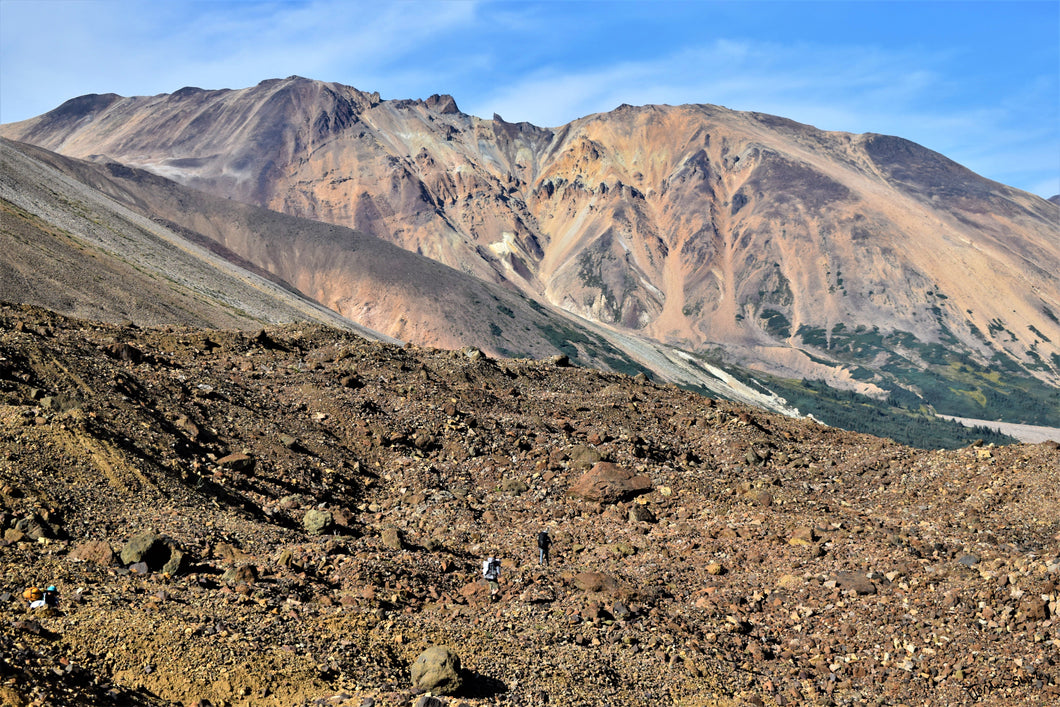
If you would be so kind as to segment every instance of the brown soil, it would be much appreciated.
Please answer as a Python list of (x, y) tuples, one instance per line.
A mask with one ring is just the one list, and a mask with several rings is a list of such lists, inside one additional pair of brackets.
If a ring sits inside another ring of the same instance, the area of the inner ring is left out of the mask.
[[(928, 452), (762, 412), (636, 379), (544, 361), (490, 359), (477, 352), (400, 348), (314, 325), (270, 330), (262, 335), (186, 328), (140, 329), (69, 320), (39, 309), (6, 304), (0, 314), (0, 703), (16, 705), (166, 705), (415, 704), (409, 666), (428, 645), (446, 644), (459, 654), (466, 672), (462, 694), (445, 698), (452, 705), (963, 704), (1046, 704), (1060, 699), (1060, 633), (1057, 629), (1060, 570), (1060, 454), (1056, 443)], [(650, 489), (611, 504), (581, 500), (568, 491), (598, 459), (650, 479)], [(127, 540), (150, 529), (175, 540), (186, 555), (173, 575), (117, 560)], [(500, 597), (492, 604), (478, 573), (482, 559), (493, 553), (504, 559)], [(59, 611), (30, 610), (20, 595), (30, 585), (59, 587)], [(534, 538), (543, 527), (555, 537), (551, 566), (539, 567)], [(303, 524), (312, 510), (330, 512), (334, 527), (312, 536)]]

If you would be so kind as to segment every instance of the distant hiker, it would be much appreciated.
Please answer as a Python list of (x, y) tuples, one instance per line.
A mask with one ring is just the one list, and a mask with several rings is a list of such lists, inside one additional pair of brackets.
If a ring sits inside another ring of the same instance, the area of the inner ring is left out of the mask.
[(499, 579), (501, 568), (501, 560), (491, 556), (483, 562), (483, 577), (486, 581), (489, 587), (491, 601), (494, 601), (499, 591)]
[(49, 585), (43, 592), (43, 600), (45, 605), (50, 607), (57, 608), (59, 603), (57, 588), (53, 585)]
[(57, 589), (54, 585), (50, 585), (43, 591), (36, 587), (30, 587), (24, 592), (23, 597), (29, 602), (29, 608), (36, 609), (47, 607), (58, 608), (58, 593)]
[(541, 565), (549, 565), (549, 549), (552, 543), (552, 539), (549, 535), (547, 530), (543, 530), (538, 533), (537, 539), (537, 543), (539, 550), (539, 561)]

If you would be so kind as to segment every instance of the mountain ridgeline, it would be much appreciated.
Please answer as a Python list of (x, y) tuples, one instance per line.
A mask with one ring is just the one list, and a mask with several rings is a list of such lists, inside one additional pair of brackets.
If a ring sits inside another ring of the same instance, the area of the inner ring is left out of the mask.
[[(291, 77), (240, 90), (182, 89), (170, 95), (126, 98), (111, 94), (78, 97), (37, 118), (0, 127), (0, 135), (68, 156), (146, 170), (229, 203), (244, 227), (230, 228), (233, 217), (206, 216), (158, 184), (112, 172), (108, 194), (141, 213), (204, 236), (250, 266), (273, 275), (349, 319), (387, 335), (427, 345), (473, 345), (501, 355), (542, 355), (549, 348), (531, 344), (525, 332), (551, 332), (551, 347), (598, 365), (649, 371), (683, 384), (698, 383), (657, 365), (662, 358), (705, 370), (722, 360), (769, 374), (779, 385), (843, 401), (845, 389), (892, 415), (910, 419), (930, 410), (967, 417), (1060, 426), (1060, 205), (983, 178), (927, 148), (896, 137), (827, 132), (778, 117), (706, 105), (622, 107), (553, 129), (465, 115), (450, 96), (392, 101), (342, 85)], [(286, 240), (249, 235), (255, 232), (243, 204), (344, 228)], [(401, 251), (419, 255), (415, 293), (395, 276)], [(480, 294), (447, 301), (456, 273), (476, 284)], [(431, 312), (414, 303), (433, 298), (447, 303)], [(429, 274), (432, 260), (455, 275)], [(455, 306), (468, 308), (461, 323), (451, 321)], [(511, 315), (476, 319), (475, 309)], [(379, 254), (371, 264), (362, 255), (368, 248)], [(378, 282), (393, 280), (382, 296)]]

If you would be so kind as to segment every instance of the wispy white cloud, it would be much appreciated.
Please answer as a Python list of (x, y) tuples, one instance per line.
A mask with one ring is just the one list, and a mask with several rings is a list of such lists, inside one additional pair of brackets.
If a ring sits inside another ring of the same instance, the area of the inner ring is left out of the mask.
[(827, 118), (837, 115), (855, 116), (912, 103), (939, 82), (931, 71), (920, 68), (920, 59), (859, 48), (789, 46), (720, 40), (703, 47), (684, 50), (661, 57), (571, 71), (561, 66), (549, 66), (480, 98), (473, 107), (484, 111), (509, 113), (516, 119), (556, 126), (584, 114), (612, 108), (619, 103), (715, 103), (739, 110), (775, 111), (798, 120), (795, 111), (809, 119), (819, 114)]
[(956, 60), (950, 52), (930, 50), (885, 50), (878, 47), (825, 46), (720, 40), (707, 45), (655, 58), (568, 71), (562, 66), (549, 66), (479, 98), (468, 107), (478, 115), (501, 114), (506, 120), (557, 126), (584, 115), (610, 110), (622, 103), (649, 104), (713, 103), (735, 109), (772, 113), (829, 130), (894, 134), (914, 140), (994, 179), (1028, 189), (1048, 186), (1038, 194), (1049, 195), (1057, 180), (1032, 176), (1052, 172), (1060, 175), (1060, 156), (1041, 145), (1058, 146), (1057, 129), (1036, 115), (1032, 125), (1020, 120), (1028, 105), (1049, 105), (1049, 98), (1041, 94), (1057, 84), (1046, 77), (1037, 84), (1037, 96), (1012, 95), (1006, 104), (986, 106), (969, 101), (966, 87), (956, 86), (945, 65)]
[[(356, 83), (369, 90), (384, 90), (390, 86), (369, 86), (371, 80), (389, 84), (391, 77), (399, 77), (395, 90), (419, 72), (409, 69), (408, 57), (474, 19), (475, 2), (345, 2), (341, 0), (260, 3), (244, 2), (147, 3), (106, 0), (46, 1), (4, 0), (0, 5), (0, 71), (0, 122), (28, 118), (50, 109), (68, 98), (91, 92), (112, 92), (135, 95), (173, 91), (188, 84), (209, 88), (240, 88), (267, 79), (297, 74), (320, 79)], [(424, 74), (439, 67), (423, 67)]]
[[(906, 29), (881, 40), (866, 26), (819, 29), (836, 14), (816, 5), (758, 4), (754, 13), (737, 3), (493, 2), (486, 0), (292, 0), (272, 2), (134, 2), (127, 0), (0, 0), (0, 123), (44, 113), (71, 97), (97, 91), (136, 95), (170, 92), (188, 84), (208, 88), (238, 88), (293, 74), (348, 84), (392, 98), (414, 98), (442, 92), (453, 93), (462, 109), (486, 118), (496, 112), (510, 120), (553, 126), (625, 103), (710, 103), (779, 115), (831, 130), (891, 133), (915, 140), (997, 180), (1029, 189), (1052, 183), (1060, 171), (1058, 52), (1053, 44), (1019, 65), (994, 69), (989, 97), (977, 91), (986, 84), (980, 72), (994, 68), (973, 36), (953, 30), (943, 42), (933, 33), (918, 41), (905, 40)], [(989, 35), (1019, 57), (1023, 39), (1009, 28), (1009, 35)], [(918, 3), (888, 7), (885, 18), (921, 7)], [(924, 12), (946, 11), (947, 5), (932, 6)], [(1039, 77), (1025, 68), (1043, 66)]]

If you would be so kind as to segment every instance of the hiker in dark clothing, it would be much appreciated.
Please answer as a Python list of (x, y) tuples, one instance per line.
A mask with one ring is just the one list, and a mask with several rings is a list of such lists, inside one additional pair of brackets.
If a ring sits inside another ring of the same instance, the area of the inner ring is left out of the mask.
[(539, 560), (541, 565), (549, 565), (549, 549), (553, 541), (546, 530), (542, 530), (538, 535), (537, 541), (539, 550)]
[(483, 577), (489, 587), (490, 593), (490, 600), (495, 601), (499, 592), (499, 580), (501, 569), (501, 560), (492, 556), (483, 562)]

